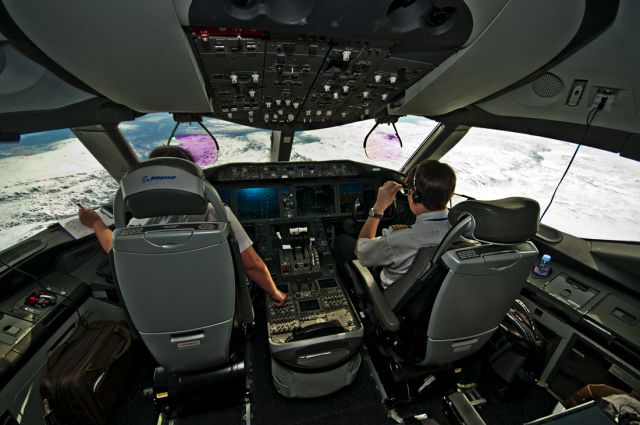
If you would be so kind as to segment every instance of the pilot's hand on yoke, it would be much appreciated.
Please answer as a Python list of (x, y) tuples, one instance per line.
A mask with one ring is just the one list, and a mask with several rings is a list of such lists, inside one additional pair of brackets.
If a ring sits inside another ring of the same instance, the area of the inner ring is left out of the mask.
[(384, 212), (387, 208), (393, 204), (396, 198), (397, 193), (402, 189), (402, 185), (396, 182), (391, 181), (387, 181), (378, 189), (377, 194), (377, 198), (374, 207), (375, 211), (380, 213)]

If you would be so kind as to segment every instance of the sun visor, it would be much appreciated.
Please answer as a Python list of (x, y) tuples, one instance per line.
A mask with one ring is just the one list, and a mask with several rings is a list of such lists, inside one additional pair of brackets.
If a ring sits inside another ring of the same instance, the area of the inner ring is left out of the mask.
[(149, 160), (133, 167), (125, 174), (121, 181), (122, 196), (127, 207), (136, 218), (144, 218), (161, 216), (185, 214), (189, 215), (204, 214), (207, 208), (205, 193), (204, 176), (200, 168), (188, 161), (176, 158), (159, 158)]
[(453, 224), (457, 223), (463, 216), (469, 215), (473, 217), (475, 225), (470, 235), (464, 235), (475, 239), (490, 242), (509, 244), (522, 242), (529, 239), (535, 235), (538, 228), (540, 208), (538, 203), (532, 199), (521, 197), (512, 197), (503, 199), (486, 201), (470, 200), (459, 203), (449, 211), (449, 221)]

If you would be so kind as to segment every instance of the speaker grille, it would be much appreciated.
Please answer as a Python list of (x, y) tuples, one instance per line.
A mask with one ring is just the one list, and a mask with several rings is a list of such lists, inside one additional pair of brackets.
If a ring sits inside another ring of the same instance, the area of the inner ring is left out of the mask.
[(7, 60), (6, 55), (4, 51), (0, 45), (0, 72), (1, 74), (4, 70), (6, 66), (6, 62)]
[(46, 245), (46, 241), (38, 239), (33, 239), (15, 246), (1, 253), (1, 257), (4, 263), (11, 264), (16, 262), (20, 259), (26, 256), (31, 255), (43, 249)]
[(564, 87), (564, 83), (560, 78), (555, 75), (550, 73), (546, 73), (537, 79), (532, 83), (532, 89), (537, 95), (541, 97), (548, 98), (556, 96), (561, 93)]

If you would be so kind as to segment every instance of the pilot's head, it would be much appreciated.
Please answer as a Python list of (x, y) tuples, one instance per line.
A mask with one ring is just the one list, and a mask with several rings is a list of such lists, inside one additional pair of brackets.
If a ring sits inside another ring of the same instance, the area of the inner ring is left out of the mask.
[(155, 148), (150, 152), (149, 156), (150, 160), (152, 158), (169, 157), (185, 159), (193, 163), (195, 163), (193, 156), (185, 149), (181, 147), (173, 145), (162, 145)]
[(436, 160), (425, 160), (418, 164), (408, 173), (406, 181), (409, 188), (409, 199), (415, 204), (422, 204), (428, 211), (437, 211), (445, 209), (454, 192), (456, 184), (456, 176), (454, 171), (448, 164), (442, 163)]

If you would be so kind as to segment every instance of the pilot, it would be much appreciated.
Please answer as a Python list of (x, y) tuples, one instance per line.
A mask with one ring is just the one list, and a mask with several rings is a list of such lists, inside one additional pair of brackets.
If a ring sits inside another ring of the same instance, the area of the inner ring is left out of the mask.
[[(238, 242), (243, 267), (247, 276), (268, 294), (270, 295), (274, 306), (280, 307), (285, 303), (286, 295), (277, 288), (266, 265), (253, 247), (253, 243), (240, 223), (229, 207), (225, 206), (228, 218), (234, 235)], [(94, 210), (80, 207), (79, 214), (79, 219), (82, 224), (93, 229), (102, 248), (107, 252), (112, 248), (112, 232), (105, 224), (100, 217)], [(177, 216), (155, 217), (140, 220), (133, 218), (128, 225), (161, 224), (175, 222), (198, 221), (215, 221), (216, 217), (213, 208), (210, 204), (206, 213), (202, 216)], [(166, 157), (175, 157), (185, 159), (195, 163), (194, 159), (188, 151), (178, 146), (158, 146), (150, 153), (149, 158)]]
[(382, 236), (376, 237), (377, 229), (384, 212), (395, 200), (397, 194), (402, 188), (401, 184), (389, 180), (378, 189), (376, 201), (359, 234), (357, 241), (352, 242), (355, 246), (355, 255), (362, 265), (369, 267), (382, 267), (380, 274), (380, 282), (383, 288), (387, 288), (411, 269), (415, 256), (420, 248), (438, 245), (442, 240), (450, 228), (447, 205), (453, 194), (456, 184), (456, 176), (454, 171), (449, 165), (433, 160), (425, 160), (415, 166), (407, 175), (408, 195), (409, 207), (417, 219), (412, 226), (393, 226), (382, 230)]

